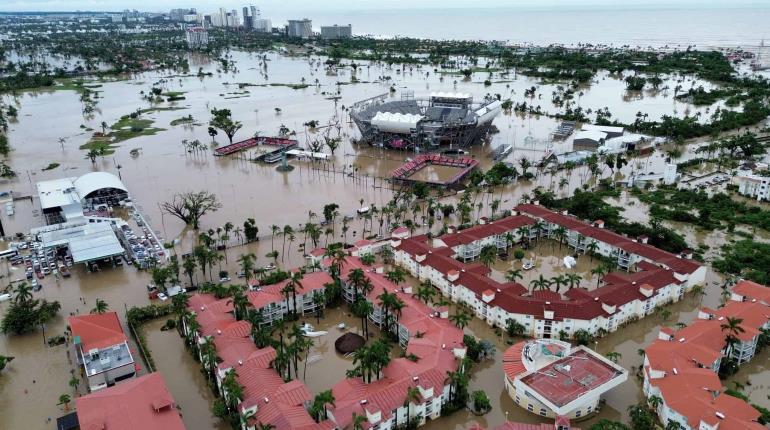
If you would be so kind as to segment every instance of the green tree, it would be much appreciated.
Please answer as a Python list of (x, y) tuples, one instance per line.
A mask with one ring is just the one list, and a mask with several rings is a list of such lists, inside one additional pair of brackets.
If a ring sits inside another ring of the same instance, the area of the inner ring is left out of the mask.
[(418, 388), (410, 386), (408, 386), (403, 406), (407, 408), (407, 412), (406, 416), (407, 420), (406, 425), (406, 429), (411, 428), (410, 422), (412, 414), (412, 409), (411, 405), (415, 402), (419, 401), (420, 397), (420, 392)]
[(4, 370), (8, 363), (9, 363), (15, 359), (16, 358), (12, 356), (8, 356), (0, 355), (0, 371)]
[(487, 245), (482, 248), (480, 252), (479, 259), (484, 266), (490, 267), (497, 257), (497, 247), (494, 245)]
[(205, 191), (187, 192), (174, 195), (172, 201), (162, 203), (163, 210), (184, 222), (195, 230), (199, 230), (200, 219), (208, 213), (216, 211), (222, 207), (215, 194)]
[(71, 402), (71, 397), (67, 394), (61, 394), (58, 399), (58, 401), (57, 405), (64, 406), (64, 410), (67, 411), (69, 410), (69, 405)]
[(519, 337), (523, 336), (526, 329), (526, 327), (517, 321), (511, 318), (506, 321), (506, 333), (511, 337)]
[(491, 403), (489, 398), (486, 393), (482, 390), (477, 390), (472, 393), (472, 399), (474, 410), (479, 413), (487, 413), (491, 408)]
[(238, 130), (242, 128), (241, 122), (232, 120), (230, 109), (217, 109), (215, 108), (211, 110), (212, 117), (209, 124), (212, 127), (220, 130), (226, 134), (232, 145), (233, 137)]
[(630, 430), (626, 425), (620, 422), (608, 420), (603, 418), (594, 424), (590, 426), (588, 430)]
[(95, 307), (89, 312), (92, 314), (102, 314), (106, 313), (109, 309), (109, 306), (106, 301), (98, 298), (96, 300)]
[(655, 429), (655, 420), (653, 415), (649, 409), (643, 404), (629, 406), (629, 414), (633, 430), (651, 430)]
[(449, 318), (458, 328), (464, 329), (468, 325), (472, 318), (471, 315), (462, 310), (458, 310), (455, 314), (451, 315)]

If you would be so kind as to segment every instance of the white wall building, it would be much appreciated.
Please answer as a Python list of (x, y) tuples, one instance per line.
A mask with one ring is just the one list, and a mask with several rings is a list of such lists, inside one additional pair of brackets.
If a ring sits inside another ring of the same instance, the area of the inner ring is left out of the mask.
[(307, 18), (299, 20), (289, 20), (287, 27), (287, 34), (289, 37), (302, 38), (306, 39), (312, 37), (312, 21)]
[(742, 172), (737, 176), (738, 186), (738, 190), (740, 194), (749, 197), (754, 198), (759, 201), (766, 201), (770, 200), (770, 176), (764, 176), (750, 172)]

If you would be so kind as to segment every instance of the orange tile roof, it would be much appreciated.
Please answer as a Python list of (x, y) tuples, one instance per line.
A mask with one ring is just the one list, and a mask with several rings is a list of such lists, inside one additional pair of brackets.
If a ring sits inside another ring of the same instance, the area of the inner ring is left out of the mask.
[(109, 312), (102, 314), (94, 314), (71, 316), (68, 320), (73, 336), (80, 337), (81, 347), (84, 352), (94, 349), (103, 349), (126, 342), (127, 340), (119, 320), (116, 312)]
[(732, 291), (737, 294), (746, 297), (751, 300), (761, 301), (767, 304), (770, 304), (770, 289), (760, 284), (746, 280), (740, 280), (734, 287)]
[(85, 430), (98, 429), (121, 430), (184, 430), (185, 427), (175, 406), (175, 402), (160, 373), (157, 372), (122, 382), (117, 385), (75, 399), (77, 414), (81, 429)]
[[(644, 369), (646, 377), (651, 385), (658, 388), (667, 406), (686, 418), (691, 428), (698, 428), (701, 421), (713, 425), (719, 424), (719, 430), (759, 430), (765, 428), (756, 422), (760, 413), (743, 400), (718, 392), (723, 388), (717, 374), (709, 368), (721, 357), (726, 341), (722, 326), (727, 317), (741, 318), (744, 331), (738, 338), (748, 340), (759, 334), (759, 329), (770, 321), (770, 307), (760, 303), (729, 301), (724, 307), (717, 309), (703, 308), (700, 315), (706, 315), (705, 319), (698, 319), (688, 326), (677, 331), (668, 328), (663, 332), (671, 336), (671, 340), (655, 340), (645, 349), (647, 364)], [(761, 293), (754, 284), (751, 288), (755, 293)], [(654, 372), (664, 372), (662, 377)]]

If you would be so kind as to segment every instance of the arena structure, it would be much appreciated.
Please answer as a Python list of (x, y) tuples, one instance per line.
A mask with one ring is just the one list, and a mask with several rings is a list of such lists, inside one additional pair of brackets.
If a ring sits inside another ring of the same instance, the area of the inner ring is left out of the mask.
[(426, 98), (415, 98), (412, 92), (401, 93), (401, 100), (395, 100), (388, 93), (358, 102), (351, 107), (351, 117), (361, 132), (362, 140), (373, 145), (398, 149), (407, 149), (418, 148), (428, 150), (438, 149), (442, 146), (453, 148), (467, 147), (482, 140), (488, 133), (493, 120), (501, 111), (501, 102), (491, 96), (475, 103), (471, 94), (443, 92), (432, 93)]
[(478, 165), (478, 161), (474, 159), (465, 157), (452, 157), (435, 154), (422, 154), (415, 157), (392, 172), (391, 178), (394, 183), (409, 184), (420, 182), (435, 186), (454, 187)]

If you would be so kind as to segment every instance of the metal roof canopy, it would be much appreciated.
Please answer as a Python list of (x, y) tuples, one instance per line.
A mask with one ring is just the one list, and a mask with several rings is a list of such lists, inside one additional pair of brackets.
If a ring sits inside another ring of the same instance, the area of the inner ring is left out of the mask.
[(60, 246), (65, 245), (69, 248), (74, 263), (79, 263), (106, 258), (117, 255), (123, 254), (124, 250), (109, 223), (106, 222), (102, 223), (90, 223), (83, 225), (54, 231), (41, 234), (44, 247)]

